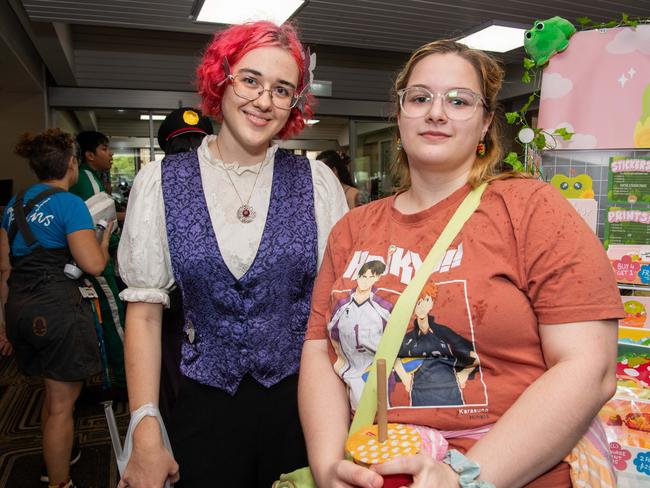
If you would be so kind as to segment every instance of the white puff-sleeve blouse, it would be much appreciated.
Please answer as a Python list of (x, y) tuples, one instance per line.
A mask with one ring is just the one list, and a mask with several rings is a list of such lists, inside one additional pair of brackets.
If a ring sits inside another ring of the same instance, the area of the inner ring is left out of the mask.
[[(269, 207), (275, 153), (277, 146), (270, 147), (263, 162), (248, 166), (225, 163), (212, 155), (207, 144), (217, 136), (207, 136), (198, 150), (201, 178), (210, 217), (221, 253), (228, 268), (237, 279), (243, 276), (252, 263), (259, 247)], [(169, 307), (169, 291), (175, 286), (168, 247), (161, 182), (161, 161), (155, 161), (144, 166), (135, 179), (131, 192), (118, 253), (119, 273), (128, 287), (119, 294), (124, 301), (159, 303)], [(332, 171), (320, 161), (310, 161), (314, 191), (314, 204), (318, 235), (318, 267), (321, 262), (329, 233), (332, 227), (348, 209), (342, 187)], [(256, 213), (256, 218), (251, 223), (242, 223), (237, 217), (237, 210), (246, 200)]]

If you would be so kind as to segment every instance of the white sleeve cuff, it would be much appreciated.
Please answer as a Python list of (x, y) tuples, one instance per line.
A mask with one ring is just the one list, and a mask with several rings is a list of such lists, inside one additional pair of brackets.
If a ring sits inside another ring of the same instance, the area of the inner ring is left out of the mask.
[(164, 308), (169, 308), (170, 304), (170, 300), (168, 292), (164, 289), (148, 288), (139, 288), (129, 287), (122, 291), (119, 296), (123, 301), (130, 302), (143, 302), (147, 303), (162, 304)]

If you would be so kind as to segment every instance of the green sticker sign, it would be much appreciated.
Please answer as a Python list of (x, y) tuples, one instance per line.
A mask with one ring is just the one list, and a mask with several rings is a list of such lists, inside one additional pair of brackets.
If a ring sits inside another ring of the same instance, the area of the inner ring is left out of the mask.
[(650, 204), (650, 158), (638, 157), (637, 158), (616, 156), (610, 159), (610, 172), (608, 182), (608, 200), (612, 202), (621, 203), (641, 203)]

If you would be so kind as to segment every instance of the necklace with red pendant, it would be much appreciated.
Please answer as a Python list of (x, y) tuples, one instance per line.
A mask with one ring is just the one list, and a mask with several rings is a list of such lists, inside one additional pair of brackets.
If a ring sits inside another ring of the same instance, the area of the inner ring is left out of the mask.
[(249, 195), (245, 202), (241, 197), (239, 192), (230, 175), (230, 170), (226, 168), (226, 172), (228, 179), (233, 187), (240, 201), (241, 205), (237, 210), (236, 214), (238, 219), (243, 223), (249, 223), (253, 221), (256, 216), (256, 212), (254, 208), (250, 205), (250, 200), (254, 191), (260, 173), (262, 169), (261, 165), (260, 168), (256, 174), (256, 177), (253, 186)]
[[(224, 166), (226, 170), (226, 174), (238, 197), (241, 204), (236, 213), (238, 219), (243, 223), (250, 223), (256, 218), (256, 211), (250, 204), (250, 200), (253, 194), (255, 187), (263, 166), (263, 162), (257, 172), (254, 183), (250, 193), (246, 201), (243, 200), (239, 192), (230, 175), (231, 170)], [(215, 139), (218, 153), (223, 162), (223, 157), (218, 144), (218, 137)]]

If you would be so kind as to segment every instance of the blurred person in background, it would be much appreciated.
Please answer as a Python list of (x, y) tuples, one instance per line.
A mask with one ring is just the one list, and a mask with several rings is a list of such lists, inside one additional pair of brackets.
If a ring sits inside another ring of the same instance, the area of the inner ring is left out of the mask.
[[(126, 379), (124, 367), (124, 305), (119, 296), (119, 289), (116, 277), (116, 265), (113, 258), (119, 244), (119, 238), (117, 234), (111, 233), (109, 243), (110, 259), (100, 276), (89, 278), (99, 297), (103, 336), (107, 358), (111, 368), (114, 389), (110, 392), (102, 392), (99, 396), (103, 399), (108, 395), (117, 400), (126, 400)], [(77, 136), (77, 141), (81, 158), (78, 181), (70, 188), (70, 192), (87, 201), (92, 197), (106, 191), (103, 175), (110, 170), (112, 165), (113, 153), (110, 147), (108, 137), (101, 132), (91, 131), (82, 131)], [(97, 396), (89, 392), (89, 399)]]
[(39, 182), (20, 193), (10, 201), (4, 212), (0, 232), (0, 270), (2, 274), (1, 297), (5, 305), (7, 337), (14, 350), (18, 367), (22, 374), (44, 378), (45, 394), (41, 415), (41, 425), (43, 437), (43, 454), (47, 472), (45, 479), (52, 488), (71, 488), (77, 486), (70, 480), (69, 466), (78, 459), (79, 453), (71, 455), (74, 429), (73, 408), (84, 380), (101, 370), (100, 356), (91, 302), (83, 296), (79, 281), (64, 274), (65, 265), (73, 261), (86, 273), (96, 275), (101, 273), (109, 259), (108, 246), (111, 225), (99, 244), (95, 236), (93, 221), (83, 200), (67, 191), (77, 181), (79, 172), (75, 142), (72, 136), (58, 129), (51, 129), (41, 134), (24, 134), (14, 150), (17, 154), (27, 159)]
[(317, 155), (316, 159), (322, 161), (332, 170), (339, 180), (343, 189), (349, 209), (356, 207), (365, 203), (361, 192), (357, 189), (352, 177), (349, 166), (350, 164), (350, 159), (347, 155), (343, 155), (336, 151), (332, 150), (326, 150)]

